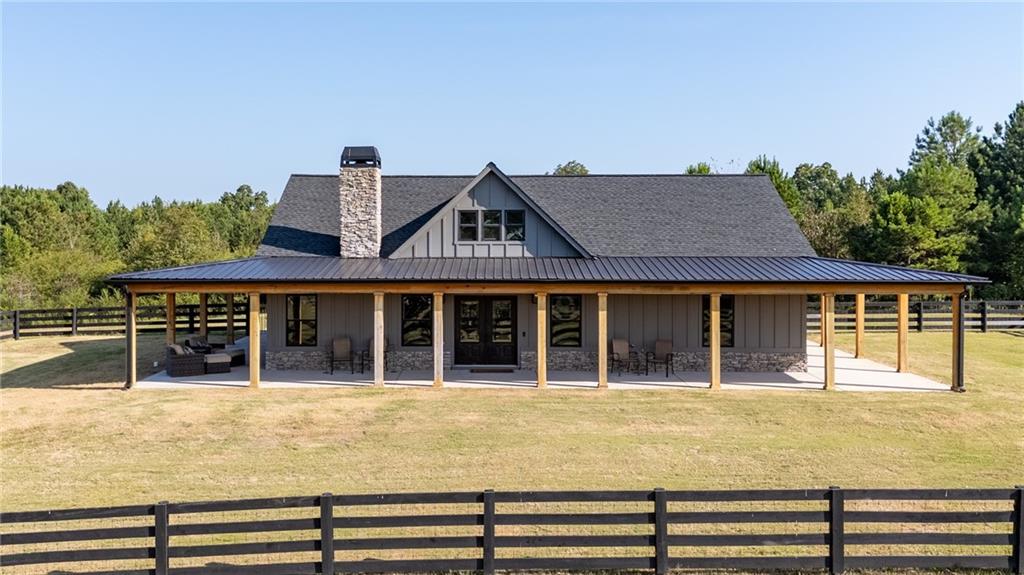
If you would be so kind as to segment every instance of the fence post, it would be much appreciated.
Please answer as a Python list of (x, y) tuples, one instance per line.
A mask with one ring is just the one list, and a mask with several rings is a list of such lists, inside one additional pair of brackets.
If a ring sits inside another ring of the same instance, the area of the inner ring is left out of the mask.
[(14, 310), (13, 315), (13, 338), (16, 340), (20, 339), (20, 320), (21, 314), (20, 310)]
[(655, 569), (656, 575), (663, 575), (667, 574), (669, 570), (668, 559), (668, 548), (667, 495), (664, 489), (659, 487), (654, 490), (655, 510)]
[(845, 571), (844, 559), (845, 552), (844, 533), (844, 493), (838, 486), (830, 486), (829, 491), (830, 496), (829, 511), (829, 566), (830, 574), (839, 574)]
[(980, 307), (981, 331), (984, 333), (988, 331), (988, 308), (986, 299), (980, 302)]
[(156, 504), (155, 509), (155, 575), (167, 575), (169, 568), (169, 559), (168, 548), (169, 544), (168, 529), (168, 505), (165, 500)]
[(1024, 573), (1024, 486), (1020, 485), (1015, 487), (1014, 518), (1012, 542), (1013, 572), (1019, 575)]
[(917, 326), (917, 332), (924, 332), (924, 301), (918, 301), (917, 304), (916, 316)]
[(494, 491), (490, 489), (486, 489), (483, 494), (484, 519), (483, 534), (483, 575), (493, 575), (495, 571), (495, 508)]
[(334, 536), (333, 513), (333, 496), (330, 492), (321, 494), (320, 501), (320, 520), (321, 542), (321, 573), (325, 575), (334, 575), (335, 571), (334, 564)]
[(195, 333), (195, 309), (191, 305), (187, 308), (188, 312), (188, 329), (189, 333)]
[(71, 336), (78, 336), (78, 311), (77, 306), (72, 308), (71, 329)]

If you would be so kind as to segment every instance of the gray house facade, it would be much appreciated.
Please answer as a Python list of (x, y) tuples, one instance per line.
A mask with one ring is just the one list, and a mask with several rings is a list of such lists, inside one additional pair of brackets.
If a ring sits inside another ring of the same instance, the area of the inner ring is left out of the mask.
[(434, 370), (436, 386), (442, 384), (446, 370), (487, 367), (533, 370), (542, 386), (548, 370), (593, 371), (602, 383), (615, 354), (609, 348), (625, 344), (640, 357), (670, 348), (670, 365), (677, 371), (710, 371), (713, 388), (720, 371), (797, 371), (807, 369), (807, 298), (820, 296), (827, 309), (836, 293), (935, 293), (961, 296), (966, 285), (982, 278), (817, 257), (766, 175), (668, 175), (508, 176), (491, 162), (474, 176), (392, 176), (382, 174), (380, 154), (372, 147), (345, 148), (339, 174), (291, 176), (256, 255), (248, 259), (122, 274), (111, 278), (130, 294), (193, 291), (249, 294), (251, 308), (266, 311), (265, 333), (250, 336), (251, 381), (258, 383), (261, 355), (264, 369), (325, 370), (336, 339), (345, 338), (374, 358), (375, 380), (383, 382), (383, 370)]

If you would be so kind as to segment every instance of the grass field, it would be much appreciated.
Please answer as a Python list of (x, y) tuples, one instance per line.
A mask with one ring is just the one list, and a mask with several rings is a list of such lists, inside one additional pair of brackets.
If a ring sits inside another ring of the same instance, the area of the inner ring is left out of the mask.
[[(338, 389), (274, 390), (121, 391), (123, 351), (121, 338), (28, 338), (1, 343), (3, 506), (10, 509), (277, 495), (379, 491), (530, 488), (535, 489), (690, 488), (842, 486), (1007, 486), (1024, 482), (1024, 336), (972, 333), (967, 337), (967, 394), (839, 393), (776, 391), (643, 391)], [(910, 334), (911, 368), (923, 374), (948, 381), (949, 333)], [(895, 343), (894, 334), (867, 334), (868, 355), (891, 362)], [(162, 336), (141, 337), (140, 367), (160, 354)], [(850, 335), (839, 335), (838, 345), (848, 347)]]
[[(1024, 483), (1024, 336), (992, 333), (967, 336), (967, 393), (848, 393), (838, 392), (661, 390), (657, 391), (413, 389), (120, 390), (123, 373), (122, 338), (28, 338), (0, 343), (0, 504), (8, 510), (307, 494), (433, 490), (712, 488), (859, 486), (923, 487), (1006, 486)], [(950, 335), (938, 333), (910, 334), (911, 369), (948, 383)], [(164, 347), (162, 334), (140, 337), (140, 378), (151, 372)], [(894, 361), (895, 334), (868, 334), (868, 356), (887, 362)], [(821, 546), (769, 547), (754, 549), (758, 555), (821, 554)], [(240, 558), (242, 562), (309, 561), (309, 553)], [(756, 533), (757, 525), (708, 525), (708, 533)], [(90, 569), (149, 568), (148, 561), (92, 563)], [(244, 535), (213, 535), (191, 541), (196, 544), (240, 542)], [(933, 546), (931, 553), (966, 554), (996, 550)], [(556, 554), (572, 557), (600, 554), (600, 550), (567, 547)], [(610, 526), (599, 533), (642, 533), (644, 526)], [(258, 513), (220, 514), (219, 521), (254, 519)], [(918, 552), (896, 546), (878, 546), (876, 554)], [(466, 528), (444, 528), (434, 535), (472, 535)], [(365, 530), (357, 536), (408, 535), (412, 533)], [(175, 559), (175, 566), (203, 565), (204, 559)], [(303, 531), (271, 536), (275, 540), (308, 537)], [(584, 511), (588, 508), (564, 504), (547, 511)], [(111, 522), (85, 521), (79, 528), (110, 526)], [(367, 555), (345, 551), (337, 557), (363, 560)], [(12, 575), (35, 573), (31, 568), (7, 568)], [(840, 334), (837, 343), (848, 350), (852, 337)], [(992, 525), (972, 524), (964, 530), (992, 530)], [(707, 551), (713, 555), (738, 553), (722, 547)], [(508, 508), (502, 512), (531, 512), (537, 509)], [(773, 529), (814, 529), (806, 524)], [(515, 527), (504, 534), (531, 534)], [(556, 526), (542, 533), (563, 533)]]

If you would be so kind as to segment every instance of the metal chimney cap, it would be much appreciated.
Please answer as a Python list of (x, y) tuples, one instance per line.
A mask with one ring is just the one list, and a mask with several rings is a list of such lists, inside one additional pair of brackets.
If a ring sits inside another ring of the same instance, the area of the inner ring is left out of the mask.
[(343, 167), (358, 167), (362, 166), (369, 167), (381, 167), (381, 161), (380, 154), (375, 146), (348, 146), (343, 149), (340, 164)]

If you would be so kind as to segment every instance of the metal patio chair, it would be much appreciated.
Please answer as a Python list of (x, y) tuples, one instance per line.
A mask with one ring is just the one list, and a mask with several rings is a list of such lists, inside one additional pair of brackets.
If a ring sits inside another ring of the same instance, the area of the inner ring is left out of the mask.
[(611, 344), (611, 353), (609, 357), (609, 371), (617, 369), (620, 377), (624, 371), (629, 372), (632, 370), (639, 371), (640, 360), (639, 353), (633, 350), (627, 339), (612, 339)]
[(667, 378), (670, 371), (674, 374), (674, 370), (673, 355), (672, 351), (673, 347), (671, 340), (657, 340), (655, 343), (655, 350), (652, 352), (647, 352), (645, 359), (645, 375), (649, 375), (652, 365), (656, 370), (660, 364), (665, 366), (665, 377)]
[(331, 352), (329, 358), (329, 371), (333, 376), (335, 365), (341, 365), (348, 364), (351, 374), (354, 374), (355, 358), (355, 354), (352, 350), (351, 339), (347, 337), (333, 338)]

